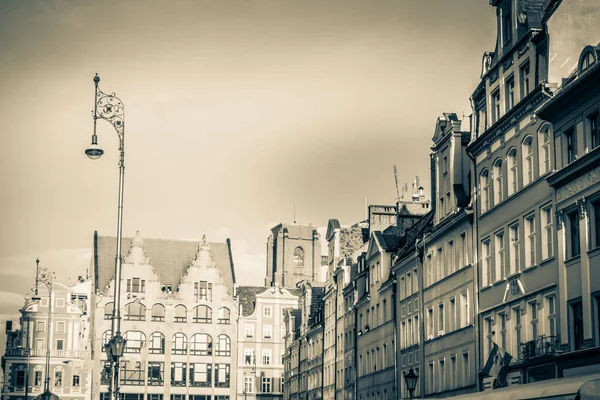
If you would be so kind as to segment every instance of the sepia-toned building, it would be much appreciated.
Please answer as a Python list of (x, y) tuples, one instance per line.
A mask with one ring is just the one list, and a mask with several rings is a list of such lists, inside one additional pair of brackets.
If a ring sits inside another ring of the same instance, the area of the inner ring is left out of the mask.
[[(70, 287), (59, 282), (39, 283), (34, 298), (27, 298), (25, 304), (21, 310), (20, 329), (12, 329), (12, 323), (7, 324), (7, 333), (6, 351), (2, 359), (2, 369), (4, 373), (4, 382), (1, 399), (12, 400), (24, 400), (36, 398), (44, 392), (46, 379), (48, 379), (49, 391), (61, 399), (76, 400), (89, 400), (94, 398), (90, 388), (93, 372), (90, 367), (89, 352), (89, 313), (90, 281), (80, 278), (77, 284)], [(46, 356), (50, 361), (46, 369)]]
[(236, 298), (239, 305), (238, 338), (238, 385), (237, 395), (239, 399), (250, 400), (254, 399), (267, 400), (282, 399), (285, 387), (284, 370), (285, 341), (286, 329), (284, 318), (286, 310), (298, 309), (298, 289), (284, 289), (277, 284), (272, 287), (259, 287), (241, 286), (237, 288)]
[[(204, 237), (200, 242), (159, 239), (142, 239), (138, 232), (135, 238), (123, 238), (123, 247), (128, 254), (123, 258), (121, 294), (121, 333), (127, 341), (120, 372), (121, 394), (125, 400), (228, 400), (237, 394), (236, 379), (237, 347), (237, 306), (234, 300), (235, 275), (229, 240), (225, 243), (208, 243)], [(95, 235), (93, 251), (94, 277), (93, 363), (93, 371), (104, 371), (107, 363), (103, 346), (111, 337), (111, 320), (114, 304), (113, 291), (116, 238)], [(107, 399), (107, 374), (94, 374), (93, 390), (100, 399)]]

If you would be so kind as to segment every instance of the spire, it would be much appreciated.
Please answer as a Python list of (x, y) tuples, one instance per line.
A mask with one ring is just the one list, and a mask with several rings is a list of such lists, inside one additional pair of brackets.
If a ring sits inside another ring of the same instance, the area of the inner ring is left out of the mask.
[(195, 257), (191, 265), (198, 267), (212, 267), (217, 266), (212, 256), (210, 249), (210, 244), (207, 242), (206, 235), (203, 235), (201, 242), (198, 245), (198, 249)]
[(131, 264), (149, 264), (150, 261), (148, 257), (146, 257), (145, 252), (143, 246), (143, 241), (138, 231), (137, 230), (134, 238), (131, 243), (131, 248), (130, 246), (129, 254), (124, 261)]

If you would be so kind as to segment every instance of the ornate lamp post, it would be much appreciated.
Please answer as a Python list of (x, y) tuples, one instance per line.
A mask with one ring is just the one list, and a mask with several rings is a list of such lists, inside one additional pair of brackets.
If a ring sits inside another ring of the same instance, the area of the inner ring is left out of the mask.
[(119, 400), (119, 375), (120, 359), (124, 352), (125, 341), (120, 332), (120, 318), (121, 266), (122, 229), (124, 170), (124, 105), (114, 92), (110, 94), (103, 93), (98, 86), (100, 79), (97, 73), (94, 78), (95, 88), (95, 101), (93, 115), (94, 126), (91, 145), (85, 150), (85, 154), (92, 160), (100, 158), (104, 152), (97, 144), (96, 123), (98, 118), (108, 121), (116, 131), (119, 138), (119, 148), (120, 152), (119, 167), (118, 217), (117, 222), (117, 242), (114, 281), (114, 304), (111, 329), (111, 340), (104, 346), (111, 364), (111, 379), (109, 385), (109, 398)]
[(413, 394), (416, 387), (417, 381), (419, 377), (414, 371), (411, 367), (408, 372), (409, 373), (404, 372), (403, 374), (407, 388), (409, 392), (410, 399), (412, 400), (413, 398)]
[[(39, 269), (39, 260), (36, 260), (37, 266), (37, 270), (36, 277), (37, 275), (36, 290), (39, 283), (42, 283), (46, 285), (48, 289), (48, 311), (47, 334), (46, 356), (45, 371), (44, 392), (35, 398), (37, 400), (59, 400), (58, 396), (50, 392), (50, 367), (51, 345), (52, 317), (52, 285), (55, 278), (54, 274), (45, 268)], [(36, 297), (32, 298), (35, 300), (40, 298), (36, 292)]]

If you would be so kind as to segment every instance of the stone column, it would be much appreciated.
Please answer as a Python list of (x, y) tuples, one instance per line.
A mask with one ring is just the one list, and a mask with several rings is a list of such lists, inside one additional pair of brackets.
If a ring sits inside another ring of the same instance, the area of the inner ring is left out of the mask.
[(581, 289), (582, 299), (583, 323), (583, 347), (591, 347), (593, 340), (593, 322), (591, 317), (592, 313), (592, 303), (590, 279), (590, 264), (588, 252), (589, 230), (589, 218), (587, 214), (586, 203), (586, 199), (582, 198), (577, 201), (578, 213), (579, 220), (580, 252)]
[(559, 327), (561, 346), (568, 346), (569, 341), (568, 330), (567, 287), (567, 276), (565, 263), (566, 255), (566, 242), (564, 224), (564, 211), (557, 209), (555, 213), (556, 219), (557, 245), (556, 247), (557, 251), (556, 257), (558, 266), (558, 293), (559, 315)]

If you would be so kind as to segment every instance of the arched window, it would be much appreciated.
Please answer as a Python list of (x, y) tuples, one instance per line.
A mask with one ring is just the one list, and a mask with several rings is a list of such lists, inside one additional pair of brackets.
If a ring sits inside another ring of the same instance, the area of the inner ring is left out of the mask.
[(480, 181), (481, 203), (481, 212), (483, 213), (489, 209), (489, 202), (490, 198), (489, 191), (489, 171), (486, 169), (481, 172), (480, 177)]
[(522, 152), (523, 178), (523, 187), (533, 182), (534, 175), (533, 166), (533, 158), (532, 137), (528, 136), (522, 141)]
[(300, 267), (304, 266), (304, 252), (302, 248), (300, 247), (296, 247), (294, 251), (294, 257), (293, 262), (296, 267)]
[(148, 352), (151, 354), (164, 354), (165, 352), (165, 340), (164, 335), (160, 332), (155, 332), (151, 334), (149, 343)]
[(212, 338), (210, 335), (203, 333), (197, 333), (192, 336), (190, 343), (190, 355), (212, 355)]
[(102, 336), (102, 341), (103, 345), (104, 345), (108, 344), (112, 337), (111, 331), (109, 330), (108, 330), (104, 332)]
[(164, 321), (165, 317), (165, 309), (164, 305), (158, 303), (153, 305), (152, 310), (152, 318), (151, 316), (152, 321)]
[(501, 158), (495, 161), (493, 168), (493, 176), (494, 180), (493, 181), (494, 191), (493, 196), (494, 194), (494, 205), (498, 204), (504, 200), (504, 192), (503, 187), (504, 183), (503, 178), (503, 162)]
[(108, 303), (107, 302), (104, 308), (104, 319), (107, 320), (111, 320), (114, 308), (114, 303), (112, 302)]
[(517, 153), (516, 148), (513, 148), (508, 151), (507, 156), (507, 162), (508, 182), (507, 191), (508, 197), (516, 193), (518, 188), (518, 172)]
[(543, 124), (538, 133), (539, 155), (539, 172), (540, 176), (550, 171), (551, 155), (551, 139), (550, 124)]
[(174, 310), (175, 314), (174, 321), (178, 323), (185, 323), (187, 320), (187, 309), (183, 304), (182, 306), (181, 304), (176, 306)]
[(215, 353), (216, 356), (230, 356), (231, 354), (231, 343), (230, 338), (226, 335), (221, 335), (217, 337)]
[(128, 353), (140, 353), (142, 348), (145, 344), (146, 338), (143, 332), (139, 331), (127, 331), (124, 335), (124, 339), (126, 339), (125, 352)]
[(205, 305), (199, 305), (194, 308), (193, 313), (193, 322), (196, 323), (202, 323), (207, 324), (212, 323), (212, 309), (209, 307)]
[(187, 338), (183, 333), (179, 332), (180, 333), (176, 333), (173, 337), (172, 346), (172, 354), (186, 354), (187, 352)]
[(227, 307), (223, 307), (218, 310), (218, 323), (221, 324), (230, 324), (230, 311)]
[(133, 302), (125, 305), (125, 319), (128, 320), (141, 321), (145, 320), (146, 307), (139, 302)]

